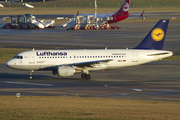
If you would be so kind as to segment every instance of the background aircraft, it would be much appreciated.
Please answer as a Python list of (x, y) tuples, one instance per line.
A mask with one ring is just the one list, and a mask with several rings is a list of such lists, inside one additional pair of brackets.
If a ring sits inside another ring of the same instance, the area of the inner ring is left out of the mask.
[(173, 52), (169, 51), (162, 50), (166, 34), (169, 21), (170, 20), (160, 20), (143, 40), (138, 46), (133, 49), (102, 49), (96, 50), (98, 49), (88, 50), (38, 50), (26, 51), (18, 54), (12, 59), (10, 60), (5, 64), (9, 67), (14, 69), (25, 70), (31, 70), (30, 79), (33, 79), (33, 74), (34, 70), (51, 70), (53, 74), (53, 75), (57, 75), (63, 77), (71, 76), (75, 74), (76, 73), (82, 73), (81, 78), (89, 80), (91, 77), (89, 71), (101, 70), (108, 69), (115, 69), (125, 67), (138, 65), (150, 62), (159, 60), (167, 57), (172, 56)]
[(29, 8), (33, 8), (35, 7), (27, 3), (26, 3), (21, 4), (25, 7)]
[[(137, 14), (130, 14), (128, 13), (129, 11), (130, 0), (125, 0), (123, 4), (122, 5), (119, 10), (113, 13), (96, 13), (97, 8), (96, 1), (96, 0), (95, 1), (95, 14), (79, 14), (79, 10), (77, 14), (78, 15), (76, 15), (70, 20), (63, 24), (62, 27), (66, 27), (69, 23), (71, 23), (72, 20), (78, 16), (82, 16), (86, 17), (88, 16), (92, 16), (94, 15), (96, 20), (98, 21), (98, 19), (103, 19), (103, 21), (107, 21), (107, 23), (113, 23), (121, 21), (127, 18), (135, 18), (142, 17), (144, 13), (144, 10), (138, 17)], [(137, 17), (134, 16), (136, 15)]]

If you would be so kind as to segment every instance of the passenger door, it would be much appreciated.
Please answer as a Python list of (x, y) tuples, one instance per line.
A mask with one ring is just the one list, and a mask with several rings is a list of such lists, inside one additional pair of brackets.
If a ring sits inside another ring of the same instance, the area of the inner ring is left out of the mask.
[(35, 63), (35, 52), (30, 52), (29, 55), (29, 63)]

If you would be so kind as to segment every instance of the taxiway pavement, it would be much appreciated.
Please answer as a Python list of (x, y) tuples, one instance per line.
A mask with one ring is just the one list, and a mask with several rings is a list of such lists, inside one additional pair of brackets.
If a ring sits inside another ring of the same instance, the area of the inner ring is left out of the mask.
[[(88, 81), (81, 79), (79, 74), (66, 78), (57, 77), (52, 75), (51, 71), (36, 71), (34, 77), (36, 78), (33, 80), (29, 80), (29, 71), (23, 71), (15, 70), (7, 68), (5, 64), (0, 64), (0, 95), (14, 95), (19, 92), (22, 95), (38, 95), (36, 96), (44, 95), (67, 96), (77, 96), (81, 97), (85, 96), (90, 97), (124, 98), (127, 99), (140, 99), (159, 100), (180, 101), (180, 61), (160, 61), (138, 66), (131, 67), (114, 70), (105, 70), (105, 74), (101, 71), (91, 72), (92, 80)], [(90, 49), (99, 48), (104, 49), (105, 47), (112, 48), (132, 48), (137, 46), (143, 39), (156, 23), (157, 22), (142, 22), (140, 23), (117, 23), (114, 25), (121, 27), (121, 29), (115, 30), (87, 30), (68, 31), (58, 26), (54, 29), (34, 30), (0, 30), (0, 47), (18, 48), (22, 48), (49, 49)], [(165, 43), (164, 48), (166, 50), (171, 50), (176, 54), (180, 54), (180, 23), (177, 21), (172, 21), (171, 19), (169, 26)]]

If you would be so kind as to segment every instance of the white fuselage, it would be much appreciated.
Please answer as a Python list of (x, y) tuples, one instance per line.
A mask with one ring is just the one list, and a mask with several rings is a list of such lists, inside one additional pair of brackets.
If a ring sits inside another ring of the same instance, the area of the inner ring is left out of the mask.
[(166, 57), (172, 56), (173, 53), (171, 51), (157, 50), (148, 50), (128, 49), (123, 49), (125, 50), (119, 49), (97, 49), (93, 50), (41, 50), (27, 51), (20, 53), (17, 55), (12, 59), (7, 62), (7, 66), (11, 68), (25, 70), (52, 70), (54, 67), (64, 65), (72, 65), (72, 64), (88, 62), (102, 60), (112, 60), (106, 63), (102, 63), (95, 64), (91, 67), (90, 67), (86, 69), (91, 70), (114, 69), (124, 67), (137, 65), (142, 64), (153, 61), (159, 60)]

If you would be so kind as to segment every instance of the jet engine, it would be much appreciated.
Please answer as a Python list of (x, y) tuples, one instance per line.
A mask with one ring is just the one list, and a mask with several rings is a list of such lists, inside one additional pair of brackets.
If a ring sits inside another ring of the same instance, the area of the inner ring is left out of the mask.
[(57, 72), (58, 76), (65, 77), (74, 75), (75, 71), (75, 69), (69, 66), (62, 66), (58, 67), (58, 68)]

